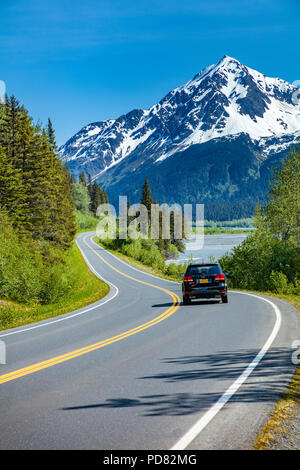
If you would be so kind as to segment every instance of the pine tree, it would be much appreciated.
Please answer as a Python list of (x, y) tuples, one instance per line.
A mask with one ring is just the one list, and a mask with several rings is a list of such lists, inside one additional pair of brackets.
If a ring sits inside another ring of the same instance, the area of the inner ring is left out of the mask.
[[(15, 98), (11, 97), (1, 107), (0, 145), (3, 147), (7, 161), (19, 176), (24, 193), (24, 200), (22, 204), (22, 210), (24, 217), (23, 229), (31, 233), (35, 239), (46, 240), (63, 247), (68, 247), (74, 236), (76, 228), (70, 191), (69, 177), (65, 169), (53, 150), (50, 146), (49, 139), (49, 132), (41, 130), (40, 126), (34, 126), (26, 110)], [(55, 143), (54, 131), (51, 123), (51, 141)], [(0, 166), (0, 174), (2, 170)]]
[(79, 183), (85, 186), (86, 188), (87, 184), (86, 177), (84, 172), (82, 171), (80, 174), (79, 179)]
[(151, 205), (153, 204), (153, 200), (151, 196), (151, 191), (148, 182), (147, 178), (145, 178), (145, 182), (143, 187), (142, 189), (142, 193), (141, 204), (145, 205), (148, 211), (148, 214), (150, 214), (151, 210)]
[(73, 173), (71, 174), (70, 175), (69, 179), (70, 185), (77, 183), (76, 182), (75, 177)]
[(47, 133), (49, 145), (50, 150), (56, 153), (57, 151), (57, 146), (56, 142), (54, 129), (51, 121), (49, 117), (48, 120)]
[(2, 147), (0, 145), (0, 211), (6, 211), (10, 217), (15, 227), (21, 230), (22, 226), (24, 222), (25, 194), (24, 188), (22, 184), (22, 180), (19, 172), (15, 170), (9, 162)]
[(95, 214), (96, 214), (98, 206), (103, 203), (105, 202), (103, 193), (96, 181), (93, 184), (92, 192), (91, 205), (91, 211)]

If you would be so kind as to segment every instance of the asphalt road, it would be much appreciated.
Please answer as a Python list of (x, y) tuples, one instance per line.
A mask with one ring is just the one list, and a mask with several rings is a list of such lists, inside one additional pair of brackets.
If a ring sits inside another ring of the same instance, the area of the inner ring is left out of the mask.
[(292, 342), (300, 338), (300, 324), (298, 312), (286, 302), (230, 291), (228, 305), (210, 301), (200, 301), (188, 306), (180, 305), (181, 289), (179, 284), (153, 277), (131, 267), (93, 243), (90, 233), (79, 235), (78, 244), (90, 266), (112, 286), (107, 297), (89, 307), (52, 319), (20, 328), (0, 332), (0, 340), (5, 341), (7, 350), (7, 364), (0, 366), (0, 449), (9, 449), (244, 449), (251, 448), (257, 433), (265, 422), (276, 401), (286, 386), (294, 370), (291, 360)]

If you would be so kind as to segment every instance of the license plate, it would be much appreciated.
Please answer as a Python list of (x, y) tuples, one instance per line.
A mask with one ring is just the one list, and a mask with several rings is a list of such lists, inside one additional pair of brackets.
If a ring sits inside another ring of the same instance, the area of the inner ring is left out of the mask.
[(201, 284), (208, 283), (208, 279), (199, 279), (198, 282), (199, 283)]

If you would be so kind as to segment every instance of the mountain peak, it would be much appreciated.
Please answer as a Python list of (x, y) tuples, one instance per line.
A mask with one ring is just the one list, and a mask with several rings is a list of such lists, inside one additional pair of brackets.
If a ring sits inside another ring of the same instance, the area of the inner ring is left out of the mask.
[(95, 177), (114, 166), (127, 157), (131, 160), (138, 156), (144, 160), (160, 162), (180, 151), (184, 150), (195, 144), (200, 144), (215, 139), (238, 135), (244, 132), (251, 139), (258, 141), (262, 138), (294, 134), (300, 130), (300, 112), (298, 107), (294, 105), (291, 98), (295, 87), (282, 80), (268, 77), (244, 65), (232, 57), (225, 55), (218, 62), (205, 68), (186, 84), (171, 91), (158, 103), (146, 111), (135, 110), (115, 120), (109, 120), (88, 125), (67, 142), (61, 149), (61, 156), (68, 161), (78, 161), (78, 166), (87, 170)]
[(245, 70), (248, 68), (242, 64), (236, 59), (227, 55), (224, 55), (219, 61), (203, 69), (196, 75), (194, 77), (189, 83), (201, 79), (205, 76), (208, 75), (212, 75), (220, 71), (227, 72), (233, 72), (239, 70)]

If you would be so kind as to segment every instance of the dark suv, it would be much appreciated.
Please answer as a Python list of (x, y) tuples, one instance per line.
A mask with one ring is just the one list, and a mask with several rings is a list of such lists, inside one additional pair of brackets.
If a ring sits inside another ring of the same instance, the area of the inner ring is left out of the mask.
[(191, 303), (191, 299), (204, 298), (221, 298), (223, 303), (228, 303), (227, 288), (227, 284), (225, 276), (226, 272), (224, 274), (219, 264), (215, 263), (208, 263), (206, 264), (191, 264), (189, 265), (183, 278), (182, 288), (183, 296), (183, 302), (185, 305)]

